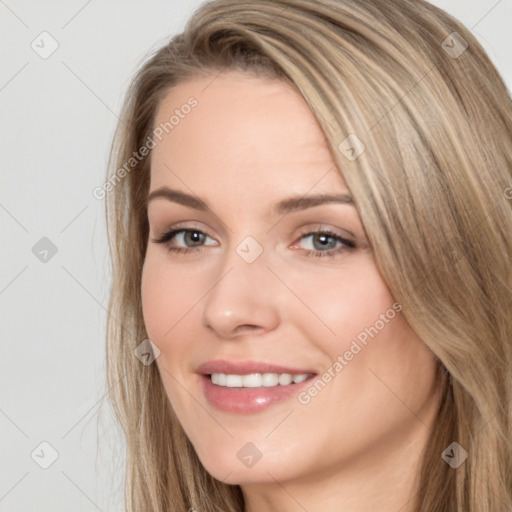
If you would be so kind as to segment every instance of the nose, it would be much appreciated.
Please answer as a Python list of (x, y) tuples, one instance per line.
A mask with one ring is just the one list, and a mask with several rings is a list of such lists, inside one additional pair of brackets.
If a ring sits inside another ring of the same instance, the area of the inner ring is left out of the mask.
[(278, 292), (274, 289), (280, 283), (266, 267), (263, 255), (251, 263), (245, 261), (237, 254), (235, 250), (231, 250), (224, 260), (223, 265), (218, 268), (212, 288), (203, 301), (202, 321), (204, 326), (215, 333), (221, 339), (233, 339), (243, 334), (260, 334), (275, 329), (279, 323), (279, 315), (277, 305)]

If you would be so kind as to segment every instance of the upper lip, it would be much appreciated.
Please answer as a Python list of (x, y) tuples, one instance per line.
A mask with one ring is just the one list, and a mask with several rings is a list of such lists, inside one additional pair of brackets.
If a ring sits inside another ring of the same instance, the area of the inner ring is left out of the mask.
[(201, 364), (196, 370), (197, 373), (205, 375), (216, 373), (243, 375), (254, 373), (276, 373), (281, 374), (285, 373), (294, 374), (312, 374), (316, 373), (308, 369), (298, 369), (265, 362), (251, 361), (239, 361), (217, 360), (212, 360)]

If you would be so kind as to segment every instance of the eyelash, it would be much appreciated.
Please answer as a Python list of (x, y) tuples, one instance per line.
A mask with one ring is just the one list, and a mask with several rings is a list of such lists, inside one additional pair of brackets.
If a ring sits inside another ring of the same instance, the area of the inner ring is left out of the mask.
[[(323, 230), (311, 231), (307, 231), (301, 234), (299, 240), (312, 235), (327, 235), (331, 238), (335, 239), (343, 244), (343, 246), (336, 249), (331, 249), (327, 251), (311, 250), (305, 250), (305, 257), (334, 257), (339, 254), (346, 251), (354, 250), (357, 246), (354, 242), (344, 238), (338, 234), (328, 229), (321, 229)], [(202, 246), (191, 248), (174, 247), (168, 244), (173, 239), (175, 235), (182, 232), (187, 233), (187, 232), (198, 233), (209, 237), (208, 234), (198, 229), (184, 228), (176, 228), (164, 234), (158, 238), (152, 238), (153, 242), (160, 244), (164, 244), (169, 252), (179, 253), (184, 255), (190, 252), (198, 251), (202, 250)]]

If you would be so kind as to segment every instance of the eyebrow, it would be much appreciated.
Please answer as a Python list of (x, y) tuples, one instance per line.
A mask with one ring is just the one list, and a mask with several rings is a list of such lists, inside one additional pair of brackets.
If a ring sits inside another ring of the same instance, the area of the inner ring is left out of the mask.
[[(291, 197), (280, 201), (274, 205), (273, 210), (276, 215), (281, 215), (329, 203), (346, 204), (355, 206), (352, 197), (348, 194), (316, 194), (318, 195), (300, 196)], [(146, 204), (148, 205), (154, 199), (161, 198), (201, 211), (205, 211), (213, 213), (205, 201), (199, 198), (189, 194), (163, 186), (155, 190), (148, 195)]]

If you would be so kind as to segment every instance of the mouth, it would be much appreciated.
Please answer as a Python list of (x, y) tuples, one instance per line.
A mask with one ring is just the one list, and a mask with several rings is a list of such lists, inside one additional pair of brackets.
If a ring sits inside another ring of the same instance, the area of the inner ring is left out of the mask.
[(298, 394), (303, 387), (309, 385), (317, 373), (311, 370), (286, 367), (274, 364), (259, 362), (240, 362), (221, 360), (216, 360), (201, 365), (196, 371), (199, 375), (203, 394), (209, 404), (218, 410), (231, 413), (244, 414), (257, 413), (277, 404), (287, 402)]

